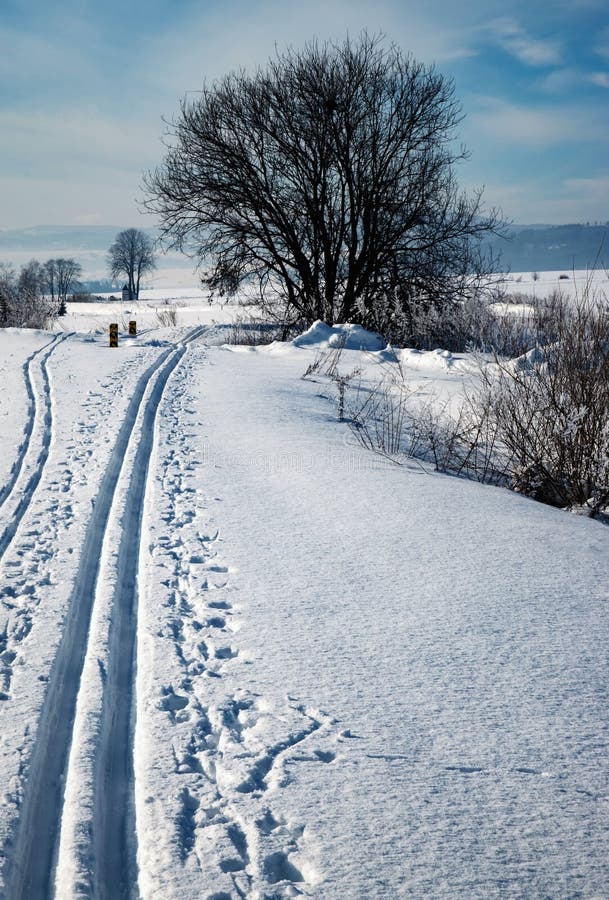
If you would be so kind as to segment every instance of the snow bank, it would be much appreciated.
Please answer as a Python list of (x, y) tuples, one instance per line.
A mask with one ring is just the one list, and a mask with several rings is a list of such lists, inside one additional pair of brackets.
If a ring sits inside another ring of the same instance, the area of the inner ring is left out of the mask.
[(445, 370), (455, 365), (456, 359), (451, 352), (447, 350), (437, 349), (430, 351), (425, 351), (409, 348), (403, 348), (395, 351), (399, 360), (402, 364), (412, 368), (426, 370)]
[(356, 324), (348, 323), (329, 326), (318, 319), (309, 329), (292, 341), (294, 347), (308, 347), (331, 348), (342, 347), (349, 350), (362, 350), (377, 351), (382, 350), (386, 347), (386, 343), (379, 335), (369, 331)]

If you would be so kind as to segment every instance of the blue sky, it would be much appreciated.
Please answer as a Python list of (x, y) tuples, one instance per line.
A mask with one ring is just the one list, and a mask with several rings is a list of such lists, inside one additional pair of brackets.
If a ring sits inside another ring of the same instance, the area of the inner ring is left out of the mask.
[(285, 0), (98, 0), (1, 0), (0, 27), (0, 229), (44, 224), (153, 224), (137, 211), (142, 172), (162, 161), (162, 116), (172, 117), (182, 96), (231, 69), (263, 64), (277, 46), (299, 46), (312, 37), (340, 40), (348, 33), (383, 32), (406, 51), (452, 77), (466, 116), (460, 130), (472, 158), (460, 168), (459, 179), (465, 188), (485, 187), (486, 204), (500, 206), (508, 218), (518, 223), (609, 221), (609, 14), (606, 0), (547, 0), (543, 3), (470, 0), (467, 4), (454, 4), (454, 0), (312, 0), (305, 6)]

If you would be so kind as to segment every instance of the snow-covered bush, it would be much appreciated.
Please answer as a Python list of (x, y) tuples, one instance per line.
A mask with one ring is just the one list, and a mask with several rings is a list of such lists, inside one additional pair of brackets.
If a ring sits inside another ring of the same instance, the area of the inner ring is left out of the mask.
[(478, 403), (479, 414), (488, 419), (506, 456), (505, 470), (513, 488), (544, 502), (563, 507), (580, 507), (594, 514), (609, 505), (609, 306), (585, 296), (575, 303), (556, 302), (544, 326), (553, 339), (521, 360), (496, 363), (496, 372), (487, 369)]
[(176, 307), (166, 302), (165, 306), (155, 309), (158, 324), (162, 327), (166, 327), (175, 326), (177, 323), (177, 312)]
[(494, 364), (481, 366), (481, 388), (466, 400), (458, 416), (446, 416), (430, 406), (415, 418), (414, 427), (427, 438), (422, 443), (425, 456), (433, 458), (440, 470), (467, 474), (485, 482), (502, 483), (539, 501), (563, 508), (577, 509), (593, 516), (609, 507), (609, 306), (586, 295), (574, 302), (555, 296), (538, 328), (539, 344), (519, 358), (507, 360), (495, 355)]
[(285, 327), (282, 323), (270, 322), (263, 317), (250, 314), (235, 316), (229, 328), (227, 343), (234, 345), (250, 345), (255, 346), (266, 345), (283, 338)]
[(495, 352), (493, 360), (480, 362), (480, 385), (457, 407), (441, 407), (435, 398), (424, 402), (405, 384), (398, 364), (372, 387), (339, 372), (340, 351), (329, 349), (318, 357), (306, 373), (328, 376), (337, 386), (340, 416), (348, 423), (357, 439), (367, 448), (396, 459), (407, 456), (431, 461), (438, 470), (464, 475), (486, 483), (502, 484), (547, 504), (581, 511), (593, 516), (609, 509), (609, 303), (591, 298), (589, 292), (573, 302), (556, 293), (544, 307), (534, 310), (527, 327), (531, 331), (526, 345), (531, 347), (519, 357), (508, 359)]
[(47, 328), (57, 314), (56, 304), (45, 294), (47, 283), (44, 267), (36, 260), (32, 260), (21, 268), (19, 276), (11, 266), (0, 264), (0, 327)]

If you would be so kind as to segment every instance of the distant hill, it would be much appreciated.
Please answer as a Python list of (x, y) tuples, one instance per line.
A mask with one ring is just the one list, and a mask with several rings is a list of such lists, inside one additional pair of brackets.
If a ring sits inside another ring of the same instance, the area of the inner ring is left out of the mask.
[(515, 272), (549, 271), (593, 268), (597, 267), (609, 269), (609, 223), (602, 225), (591, 225), (571, 224), (555, 226), (545, 225), (516, 225), (509, 227), (507, 240), (495, 239), (487, 242), (487, 246), (500, 255), (505, 269)]
[[(53, 250), (58, 252), (69, 249), (75, 254), (79, 251), (106, 251), (115, 238), (118, 232), (122, 230), (124, 226), (93, 225), (89, 226), (68, 226), (42, 225), (33, 227), (13, 230), (0, 230), (0, 250), (3, 254), (13, 249), (20, 252), (29, 251), (36, 253), (41, 250)], [(140, 228), (154, 239), (157, 235), (157, 230), (153, 228)]]
[[(493, 238), (485, 245), (496, 254), (501, 254), (503, 271), (522, 272), (566, 270), (591, 268), (595, 265), (609, 269), (609, 221), (604, 226), (573, 224), (555, 226), (547, 225), (512, 225), (508, 230), (508, 239)], [(0, 262), (9, 262), (19, 266), (33, 257), (43, 260), (53, 256), (72, 256), (83, 265), (85, 278), (91, 279), (107, 277), (106, 253), (117, 233), (126, 226), (93, 225), (89, 226), (64, 226), (44, 225), (30, 228), (0, 231)], [(158, 257), (159, 268), (171, 267), (192, 270), (193, 262), (177, 252)], [(141, 228), (155, 240), (157, 236), (157, 228)]]

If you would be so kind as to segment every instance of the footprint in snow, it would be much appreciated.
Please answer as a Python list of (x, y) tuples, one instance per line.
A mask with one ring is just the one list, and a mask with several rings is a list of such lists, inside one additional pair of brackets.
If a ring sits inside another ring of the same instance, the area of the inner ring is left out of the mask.
[(189, 701), (187, 697), (179, 695), (174, 692), (173, 687), (172, 687), (162, 689), (163, 696), (159, 704), (159, 708), (171, 712), (175, 712), (183, 709), (187, 706)]

